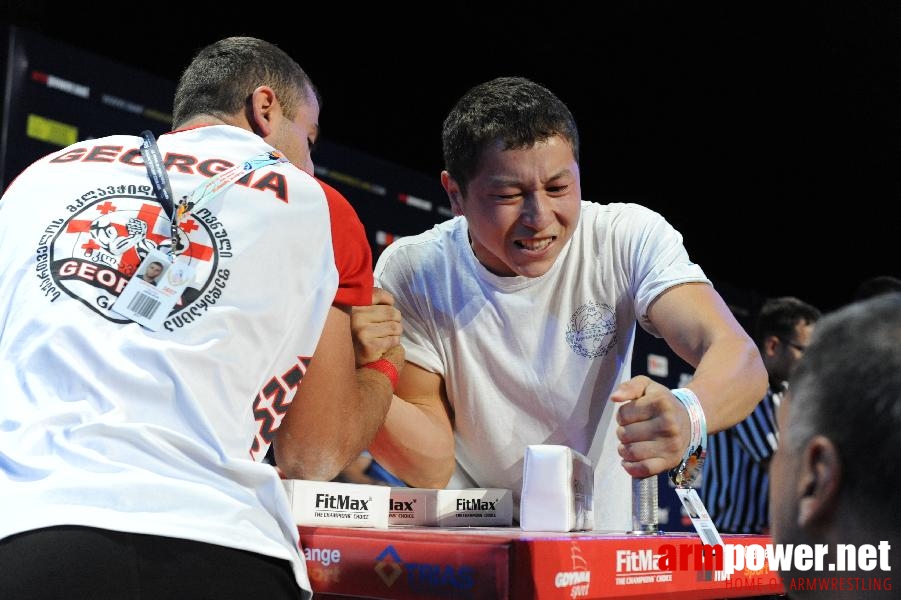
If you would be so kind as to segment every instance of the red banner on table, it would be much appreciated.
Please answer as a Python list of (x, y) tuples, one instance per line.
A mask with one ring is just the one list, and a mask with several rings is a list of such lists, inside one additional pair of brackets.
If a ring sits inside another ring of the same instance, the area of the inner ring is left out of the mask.
[[(462, 528), (398, 527), (385, 530), (323, 527), (300, 527), (301, 539), (313, 588), (317, 594), (357, 596), (402, 600), (451, 599), (573, 600), (579, 598), (625, 599), (666, 597), (670, 600), (764, 596), (784, 593), (778, 574), (769, 572), (765, 563), (759, 571), (740, 570), (728, 577), (707, 563), (696, 563), (694, 554), (702, 548), (696, 535), (684, 533), (643, 536), (581, 532), (542, 535), (511, 528)], [(768, 536), (723, 536), (726, 544), (765, 546), (773, 542)]]

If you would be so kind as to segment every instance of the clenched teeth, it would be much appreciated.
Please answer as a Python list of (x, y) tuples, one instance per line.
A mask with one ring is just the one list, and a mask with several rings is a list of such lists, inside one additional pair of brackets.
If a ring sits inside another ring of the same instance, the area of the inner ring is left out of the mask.
[(521, 248), (532, 251), (538, 251), (547, 248), (556, 238), (551, 236), (550, 238), (523, 240), (517, 240), (515, 243)]

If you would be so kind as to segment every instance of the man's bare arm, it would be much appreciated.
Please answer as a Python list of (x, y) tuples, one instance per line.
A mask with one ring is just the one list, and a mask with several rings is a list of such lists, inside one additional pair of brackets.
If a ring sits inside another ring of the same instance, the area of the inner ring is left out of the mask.
[(439, 375), (424, 370), (408, 361), (401, 376), (396, 395), (393, 399), (384, 424), (375, 437), (369, 449), (374, 458), (394, 475), (412, 487), (442, 488), (447, 484), (455, 469), (454, 440), (451, 418), (442, 379)]
[[(666, 291), (649, 308), (650, 319), (675, 353), (697, 369), (688, 386), (698, 398), (703, 408), (709, 433), (720, 431), (744, 419), (766, 392), (767, 376), (756, 347), (716, 291), (710, 285), (697, 283), (678, 286)], [(618, 413), (620, 452), (624, 467), (633, 477), (645, 477), (664, 471), (678, 465), (690, 441), (690, 428), (688, 412), (669, 389), (645, 376), (637, 376), (617, 387), (610, 399), (622, 403)]]
[[(311, 362), (284, 419), (276, 433), (275, 446), (276, 463), (285, 477), (316, 480), (331, 480), (365, 449), (384, 420), (392, 397), (392, 387), (388, 378), (376, 370), (357, 367), (350, 325), (350, 309), (332, 305), (324, 329)], [(400, 369), (403, 369), (404, 355), (402, 346), (395, 345), (382, 355)]]

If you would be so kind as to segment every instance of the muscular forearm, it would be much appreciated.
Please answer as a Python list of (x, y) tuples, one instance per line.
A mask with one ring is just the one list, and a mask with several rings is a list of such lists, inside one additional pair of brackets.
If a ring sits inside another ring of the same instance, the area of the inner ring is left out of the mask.
[[(706, 284), (685, 284), (670, 289), (657, 298), (649, 309), (649, 319), (677, 355), (695, 368), (694, 378), (687, 385), (697, 397), (703, 411), (708, 433), (713, 433), (729, 427), (745, 418), (764, 395), (767, 383), (767, 376), (758, 351), (715, 290)], [(685, 406), (683, 395), (676, 396), (662, 385), (642, 374), (619, 385), (610, 396), (611, 400), (622, 403), (617, 412), (617, 435), (621, 444), (619, 451), (625, 469), (632, 477), (646, 477), (676, 466), (690, 447), (693, 431), (701, 433), (692, 426), (692, 415), (699, 419), (697, 411)]]
[[(296, 395), (276, 433), (275, 446), (277, 464), (287, 477), (317, 480), (330, 480), (365, 449), (384, 420), (393, 394), (391, 383), (385, 375), (373, 369), (356, 366), (347, 312), (333, 307), (330, 311), (319, 345), (298, 387)], [(403, 347), (397, 346), (384, 353), (384, 357), (402, 370), (404, 361)]]
[(392, 401), (385, 422), (376, 435), (369, 449), (376, 460), (396, 476), (412, 487), (442, 488), (448, 483), (455, 467), (453, 434), (445, 416), (424, 406), (413, 404), (395, 396)]
[(297, 415), (307, 423), (285, 422), (279, 430), (276, 460), (286, 477), (324, 481), (332, 479), (364, 450), (383, 421), (387, 411), (392, 393), (391, 385), (384, 376), (372, 369), (357, 369), (355, 392), (349, 390), (339, 402), (332, 402), (315, 407), (307, 406), (303, 416)]
[(720, 346), (708, 351), (698, 366), (693, 379), (688, 385), (695, 393), (703, 406), (709, 433), (714, 433), (732, 426), (746, 418), (765, 394), (767, 385), (767, 375), (758, 351), (749, 340), (733, 338), (714, 343)]
[[(642, 374), (619, 385), (610, 396), (612, 401), (622, 403), (617, 412), (617, 436), (621, 444), (619, 453), (623, 460), (623, 466), (631, 476), (642, 478), (669, 470), (679, 464), (692, 443), (692, 415), (698, 414), (688, 407), (667, 387)], [(766, 377), (758, 354), (745, 354), (739, 342), (729, 349), (729, 354), (723, 353), (721, 347), (706, 355), (699, 365), (695, 377), (687, 386), (701, 402), (708, 433), (719, 431), (741, 421), (753, 408), (764, 392)]]
[(712, 287), (702, 284), (686, 284), (672, 288), (660, 296), (651, 306), (649, 316), (671, 348), (684, 360), (695, 367), (694, 377), (688, 385), (698, 397), (704, 410), (708, 432), (716, 432), (729, 427), (745, 418), (753, 409), (766, 392), (767, 376), (759, 352), (751, 339), (734, 317), (725, 303)]

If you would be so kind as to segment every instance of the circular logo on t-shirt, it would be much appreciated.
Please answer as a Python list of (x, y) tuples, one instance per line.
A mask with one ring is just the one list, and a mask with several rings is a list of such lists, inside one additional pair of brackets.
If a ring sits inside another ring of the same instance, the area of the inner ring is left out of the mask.
[(615, 311), (608, 305), (590, 301), (577, 309), (569, 321), (565, 336), (567, 342), (575, 353), (586, 358), (593, 358), (605, 356), (617, 341)]
[[(68, 219), (55, 221), (47, 228), (58, 230), (46, 250), (38, 252), (39, 270), (48, 273), (57, 287), (111, 321), (125, 323), (128, 319), (110, 309), (149, 252), (156, 250), (169, 254), (172, 245), (170, 220), (158, 201), (152, 196), (128, 193), (128, 186), (118, 186), (124, 193), (113, 192), (78, 208), (69, 206), (74, 212)], [(174, 314), (187, 307), (191, 301), (201, 295), (214, 276), (219, 255), (216, 242), (207, 223), (193, 214), (179, 224), (175, 249), (180, 261), (192, 266), (195, 279), (185, 290), (170, 314)]]

